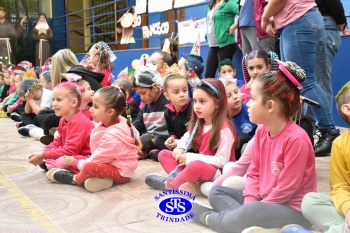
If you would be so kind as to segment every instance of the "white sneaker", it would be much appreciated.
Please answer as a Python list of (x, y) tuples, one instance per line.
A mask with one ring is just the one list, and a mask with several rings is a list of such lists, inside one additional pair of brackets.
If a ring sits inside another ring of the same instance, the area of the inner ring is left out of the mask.
[(35, 128), (32, 128), (28, 131), (29, 135), (30, 136), (39, 140), (40, 138), (40, 137), (44, 136), (44, 133), (42, 128), (38, 127), (33, 127)]
[(57, 183), (57, 182), (53, 177), (54, 172), (58, 170), (60, 170), (60, 168), (52, 168), (46, 172), (46, 178), (52, 182)]
[(281, 229), (279, 228), (267, 229), (260, 227), (253, 226), (255, 227), (246, 228), (246, 229), (241, 232), (244, 233), (280, 233), (281, 231)]
[(88, 179), (87, 179), (84, 184), (85, 187), (88, 191), (93, 192), (97, 192), (106, 189), (111, 188), (113, 185), (113, 179), (111, 178), (101, 178), (93, 177)]

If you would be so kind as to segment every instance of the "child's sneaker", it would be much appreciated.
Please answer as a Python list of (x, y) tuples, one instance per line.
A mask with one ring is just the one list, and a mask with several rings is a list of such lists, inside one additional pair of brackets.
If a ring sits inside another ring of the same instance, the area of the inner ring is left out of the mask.
[(39, 140), (39, 141), (45, 145), (49, 145), (54, 139), (54, 137), (50, 135), (44, 135), (40, 137)]
[(293, 224), (289, 225), (284, 226), (281, 230), (281, 233), (313, 233), (313, 231), (308, 230), (304, 228), (299, 225)]
[(149, 186), (159, 190), (166, 191), (167, 189), (165, 183), (168, 177), (163, 177), (158, 174), (153, 173), (146, 176), (145, 183)]
[(253, 227), (246, 228), (246, 229), (241, 232), (244, 233), (280, 233), (281, 231), (281, 229), (279, 228), (265, 229), (265, 228), (253, 226)]
[(101, 178), (93, 177), (88, 179), (87, 179), (84, 184), (85, 187), (88, 191), (93, 192), (97, 192), (102, 190), (111, 188), (113, 185), (113, 179), (111, 178)]
[(213, 183), (214, 182), (203, 182), (205, 183), (201, 184), (200, 190), (203, 195), (207, 197), (209, 196), (209, 193), (212, 187)]
[(48, 171), (48, 169), (45, 162), (43, 160), (39, 165), (40, 168), (46, 171)]
[(32, 124), (28, 124), (28, 125), (21, 127), (18, 129), (18, 133), (23, 136), (29, 136), (29, 130), (35, 128), (36, 126)]
[(33, 127), (35, 128), (30, 129), (28, 133), (29, 135), (30, 136), (39, 140), (40, 140), (41, 137), (44, 136), (44, 133), (42, 128), (38, 127)]
[(18, 122), (22, 121), (21, 120), (21, 117), (18, 113), (14, 112), (10, 114), (10, 118), (15, 121)]
[[(52, 182), (57, 183), (57, 182), (54, 178), (53, 176), (54, 172), (60, 169), (61, 168), (51, 168), (51, 169), (47, 171), (45, 175), (46, 175), (46, 178)], [(38, 166), (40, 167), (43, 168), (41, 167), (42, 163)], [(46, 167), (46, 164), (45, 165)]]
[(149, 154), (150, 158), (151, 158), (156, 161), (158, 161), (158, 155), (160, 151), (158, 149), (154, 149), (150, 151)]
[(20, 128), (24, 126), (24, 124), (21, 120), (21, 122), (17, 122), (16, 125), (17, 128)]
[(68, 184), (76, 185), (76, 183), (74, 181), (74, 175), (76, 175), (72, 172), (64, 169), (59, 169), (53, 172), (53, 180), (54, 180), (59, 183)]

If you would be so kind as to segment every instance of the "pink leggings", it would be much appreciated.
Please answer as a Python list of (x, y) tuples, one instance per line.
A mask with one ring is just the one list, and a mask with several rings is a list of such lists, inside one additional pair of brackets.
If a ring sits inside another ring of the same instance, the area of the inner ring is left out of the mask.
[[(198, 181), (202, 182), (211, 181), (214, 177), (217, 171), (217, 168), (200, 160), (190, 162), (187, 166), (182, 166), (178, 171), (178, 173), (173, 180), (167, 179), (167, 189), (177, 189), (182, 184), (189, 182), (194, 183)], [(174, 170), (179, 163), (174, 159), (172, 155), (172, 151), (168, 150), (162, 150), (159, 154), (158, 159), (163, 168), (168, 174)]]
[(87, 179), (92, 177), (105, 178), (112, 178), (115, 184), (120, 184), (128, 182), (131, 179), (121, 176), (119, 170), (115, 167), (108, 164), (102, 164), (90, 162), (88, 164), (87, 162), (79, 173), (75, 175), (75, 180), (78, 185), (82, 185)]

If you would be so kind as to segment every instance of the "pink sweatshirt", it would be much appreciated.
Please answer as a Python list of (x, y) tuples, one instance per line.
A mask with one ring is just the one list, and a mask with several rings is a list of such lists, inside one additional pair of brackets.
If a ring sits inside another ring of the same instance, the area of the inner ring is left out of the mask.
[[(119, 116), (120, 122), (107, 128), (101, 125), (103, 123), (98, 123), (95, 127), (91, 133), (90, 142), (91, 153), (92, 151), (91, 157), (84, 160), (74, 160), (73, 167), (81, 170), (86, 163), (91, 162), (97, 163), (108, 164), (117, 168), (123, 177), (131, 178), (134, 172), (138, 165), (137, 147), (134, 142), (134, 139), (131, 135), (130, 127), (128, 126), (125, 118)], [(140, 142), (138, 131), (132, 126), (135, 135)]]
[(315, 159), (313, 147), (308, 136), (304, 130), (290, 120), (278, 135), (270, 137), (268, 128), (264, 125), (258, 126), (255, 136), (255, 141), (253, 147), (252, 158), (252, 162), (248, 170), (247, 175), (246, 188), (243, 193), (245, 198), (244, 203), (256, 201), (260, 201), (279, 204), (286, 204), (301, 212), (301, 202), (304, 195), (309, 192), (315, 192), (317, 188), (317, 177), (315, 167)]
[(56, 159), (64, 155), (82, 155), (87, 157), (91, 154), (89, 145), (90, 141), (90, 133), (94, 126), (92, 122), (79, 110), (68, 122), (62, 117), (60, 120), (58, 129), (57, 129), (59, 136), (51, 143), (44, 149), (43, 154), (44, 159)]

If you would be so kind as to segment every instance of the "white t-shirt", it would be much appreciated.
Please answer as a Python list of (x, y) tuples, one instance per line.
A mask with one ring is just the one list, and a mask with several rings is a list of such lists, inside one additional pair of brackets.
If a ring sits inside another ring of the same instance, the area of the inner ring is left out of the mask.
[(41, 98), (39, 100), (35, 100), (36, 105), (42, 107), (51, 108), (52, 106), (52, 91), (45, 88), (43, 88), (43, 92)]

